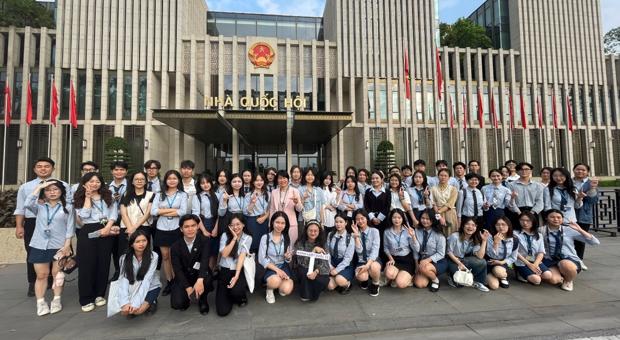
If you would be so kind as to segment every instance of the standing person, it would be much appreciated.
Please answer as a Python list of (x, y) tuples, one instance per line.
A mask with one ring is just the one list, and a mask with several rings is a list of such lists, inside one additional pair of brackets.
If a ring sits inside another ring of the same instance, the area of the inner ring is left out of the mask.
[(506, 179), (507, 183), (511, 183), (518, 180), (521, 176), (518, 173), (519, 169), (518, 168), (518, 164), (513, 160), (507, 160), (504, 165), (508, 168), (509, 172), (508, 178)]
[(159, 177), (159, 172), (161, 168), (161, 163), (157, 160), (147, 160), (144, 165), (144, 169), (147, 174), (147, 181), (146, 190), (155, 193), (161, 192), (161, 183)]
[(508, 269), (514, 264), (517, 259), (518, 249), (518, 240), (514, 237), (512, 225), (506, 216), (498, 218), (492, 228), (492, 237), (488, 237), (486, 251), (486, 258), (488, 262), (487, 271), (487, 282), (490, 289), (495, 290), (499, 288), (509, 288), (508, 273)]
[(540, 183), (545, 187), (547, 187), (549, 184), (551, 180), (551, 173), (553, 170), (553, 168), (549, 167), (543, 167), (540, 171), (540, 175), (541, 179)]
[(420, 171), (424, 173), (426, 173), (426, 163), (424, 160), (420, 159), (419, 159), (414, 162), (414, 171)]
[(164, 174), (162, 189), (161, 193), (156, 193), (151, 211), (152, 216), (157, 217), (156, 232), (154, 239), (154, 246), (159, 247), (161, 253), (163, 270), (167, 283), (162, 292), (163, 297), (169, 295), (172, 288), (172, 282), (174, 275), (170, 254), (170, 248), (181, 236), (179, 229), (179, 218), (184, 215), (187, 210), (187, 194), (183, 191), (183, 187), (180, 173), (175, 170), (169, 170)]
[(346, 178), (350, 176), (357, 178), (358, 174), (358, 170), (354, 167), (352, 166), (350, 166), (346, 168), (344, 175), (344, 177), (341, 177), (339, 181), (339, 187), (343, 190), (346, 188), (345, 183)]
[(213, 188), (213, 178), (208, 174), (204, 173), (198, 176), (197, 183), (196, 194), (194, 197), (192, 207), (192, 214), (200, 217), (199, 228), (202, 233), (207, 239), (208, 247), (209, 267), (212, 271), (215, 269), (218, 251), (219, 242), (218, 231), (218, 210), (219, 202)]
[(468, 181), (466, 177), (466, 167), (465, 163), (461, 162), (457, 162), (453, 164), (454, 177), (450, 179), (450, 184), (456, 187), (459, 191), (464, 189), (468, 187)]
[[(121, 199), (125, 194), (128, 186), (126, 177), (128, 172), (128, 163), (124, 161), (114, 161), (110, 167), (113, 180), (109, 183), (108, 188), (112, 193), (114, 201), (117, 206), (117, 210), (120, 211), (120, 205)], [(114, 281), (118, 279), (120, 267), (119, 262), (120, 258), (124, 253), (125, 248), (119, 249), (119, 239), (122, 233), (115, 236), (110, 236), (113, 242), (112, 253), (113, 263), (115, 270), (111, 281)], [(119, 213), (119, 218), (114, 222), (114, 226), (120, 226), (121, 222), (121, 217)]]
[[(597, 204), (599, 200), (598, 196), (599, 192), (598, 190), (599, 182), (599, 178), (589, 178), (590, 167), (586, 164), (582, 163), (577, 163), (573, 168), (574, 177), (573, 182), (578, 193), (578, 196), (582, 197), (582, 206), (576, 210), (577, 222), (582, 229), (588, 233), (594, 222), (593, 209)], [(577, 240), (575, 242), (575, 249), (578, 256), (581, 260), (581, 266), (583, 270), (587, 270), (587, 266), (583, 262), (585, 247), (585, 243)]]
[(515, 269), (518, 279), (523, 282), (528, 282), (534, 285), (539, 285), (543, 281), (549, 282), (552, 278), (552, 272), (542, 263), (545, 255), (545, 249), (543, 236), (539, 231), (539, 226), (538, 219), (530, 212), (523, 212), (519, 217), (521, 232), (516, 232), (519, 245), (517, 260), (515, 263)]
[(415, 272), (415, 264), (413, 254), (414, 245), (417, 241), (414, 229), (408, 226), (405, 212), (399, 209), (393, 209), (390, 213), (388, 218), (391, 223), (391, 227), (384, 232), (383, 239), (383, 250), (388, 260), (385, 269), (385, 275), (387, 280), (392, 281), (392, 287), (403, 288), (409, 287), (412, 283), (413, 276)]
[(370, 219), (369, 222), (372, 226), (378, 229), (381, 235), (387, 227), (388, 223), (386, 220), (391, 207), (391, 194), (387, 192), (383, 183), (383, 177), (382, 173), (378, 171), (374, 171), (371, 176), (372, 187), (367, 192), (367, 194), (364, 198), (364, 208), (368, 213)]
[(358, 260), (355, 272), (355, 279), (360, 283), (360, 288), (364, 290), (368, 289), (371, 296), (375, 297), (379, 295), (382, 263), (379, 257), (381, 238), (379, 231), (375, 228), (369, 225), (369, 214), (363, 209), (359, 209), (353, 214), (355, 223), (352, 226), (352, 235), (355, 240), (355, 248)]
[[(320, 295), (327, 287), (329, 283), (329, 279), (330, 265), (329, 261), (321, 259), (315, 259), (313, 270), (310, 272), (310, 258), (296, 254), (295, 258), (297, 270), (297, 277), (299, 281), (299, 291), (301, 302), (317, 301)], [(323, 254), (327, 254), (325, 247), (326, 238), (319, 221), (311, 220), (304, 226), (304, 231), (295, 245), (295, 252), (299, 251)]]
[(230, 313), (234, 303), (241, 307), (248, 305), (246, 296), (247, 284), (243, 267), (245, 258), (249, 252), (250, 247), (252, 243), (252, 238), (247, 229), (244, 217), (241, 213), (234, 213), (231, 217), (229, 226), (226, 227), (226, 232), (222, 235), (219, 248), (220, 256), (219, 264), (220, 270), (217, 283), (216, 304), (216, 311), (219, 316), (225, 316)]
[(576, 222), (570, 222), (568, 226), (563, 225), (563, 216), (561, 211), (552, 208), (547, 214), (547, 223), (542, 232), (545, 237), (545, 257), (543, 262), (552, 272), (552, 278), (549, 282), (556, 285), (562, 283), (561, 288), (566, 291), (573, 291), (573, 282), (582, 269), (580, 264), (580, 260), (576, 253), (574, 246), (574, 241), (577, 240), (592, 245), (599, 245), (600, 241), (593, 235), (584, 230)]
[(121, 230), (118, 239), (118, 247), (120, 252), (125, 253), (127, 249), (130, 236), (140, 228), (148, 236), (150, 245), (150, 238), (152, 234), (151, 225), (152, 227), (152, 219), (151, 212), (155, 194), (146, 190), (146, 181), (147, 175), (143, 172), (136, 172), (130, 176), (129, 183), (125, 195), (121, 198), (120, 207), (120, 212), (121, 220), (120, 224)]
[(296, 189), (299, 189), (302, 185), (302, 180), (303, 182), (302, 176), (302, 172), (301, 167), (297, 165), (293, 165), (290, 169), (289, 174), (290, 172), (290, 186)]
[[(422, 171), (416, 170), (413, 175), (412, 184), (408, 187), (407, 191), (409, 194), (411, 201), (411, 208), (413, 213), (415, 217), (415, 221), (419, 221), (421, 215), (425, 210), (431, 206), (430, 199), (430, 191), (428, 186), (427, 179), (426, 175)], [(417, 223), (412, 224), (417, 226)]]
[(270, 232), (260, 238), (260, 245), (258, 253), (258, 262), (265, 270), (263, 281), (266, 285), (266, 299), (267, 303), (271, 304), (275, 303), (275, 297), (274, 290), (278, 290), (281, 297), (290, 295), (293, 290), (294, 284), (292, 272), (289, 265), (292, 259), (293, 254), (291, 248), (290, 239), (288, 235), (290, 224), (287, 214), (282, 211), (277, 211), (271, 216), (270, 223)]
[(263, 235), (267, 234), (269, 227), (269, 194), (265, 186), (265, 179), (262, 174), (258, 173), (253, 176), (251, 184), (252, 191), (245, 196), (245, 205), (244, 214), (246, 218), (248, 230), (252, 236), (252, 244), (250, 248), (250, 253), (256, 253), (259, 248), (259, 243)]
[(119, 277), (119, 281), (120, 285), (117, 298), (118, 303), (121, 307), (121, 314), (125, 316), (135, 316), (147, 313), (152, 315), (157, 309), (157, 299), (161, 290), (161, 286), (160, 279), (156, 272), (157, 260), (158, 255), (151, 250), (150, 243), (150, 235), (145, 229), (135, 231), (129, 238), (126, 253), (120, 259), (121, 269)]
[(503, 166), (499, 168), (502, 175), (502, 185), (506, 187), (510, 186), (509, 185), (508, 180), (507, 180), (510, 175), (510, 171), (507, 166)]
[(229, 225), (232, 214), (236, 213), (243, 214), (243, 212), (246, 207), (245, 197), (243, 191), (243, 182), (242, 177), (236, 173), (230, 177), (230, 184), (227, 189), (227, 191), (222, 194), (219, 201), (218, 212), (218, 216), (219, 223), (222, 227), (218, 229), (220, 236), (226, 231), (225, 227)]
[(431, 292), (436, 292), (440, 289), (439, 280), (439, 276), (447, 271), (448, 263), (445, 257), (446, 243), (446, 239), (443, 233), (443, 225), (445, 225), (445, 221), (440, 215), (440, 219), (436, 219), (435, 213), (431, 208), (423, 211), (420, 217), (420, 223), (415, 230), (414, 253), (414, 258), (417, 264), (414, 280), (414, 285), (418, 288), (423, 288), (428, 287)]
[(320, 180), (316, 169), (309, 167), (303, 175), (302, 184), (299, 188), (300, 195), (302, 199), (303, 208), (301, 216), (305, 224), (306, 222), (314, 219), (320, 223), (324, 220), (323, 213), (323, 208), (324, 204), (323, 199), (323, 192), (320, 186)]
[(464, 217), (473, 217), (476, 221), (476, 225), (484, 225), (483, 213), (484, 201), (484, 197), (481, 191), (477, 187), (479, 182), (477, 177), (473, 174), (466, 174), (467, 186), (460, 190), (458, 196), (456, 206), (456, 211), (459, 221)]
[(254, 176), (251, 170), (247, 169), (246, 169), (242, 171), (241, 175), (243, 183), (243, 188), (242, 190), (244, 194), (249, 194), (253, 191), (252, 184)]
[[(36, 225), (36, 214), (31, 210), (25, 207), (26, 200), (28, 195), (33, 192), (36, 187), (43, 182), (51, 178), (55, 167), (55, 163), (51, 158), (44, 157), (36, 160), (33, 168), (36, 178), (21, 185), (18, 190), (16, 201), (16, 208), (14, 212), (16, 224), (15, 235), (18, 239), (23, 239), (26, 252), (28, 257), (31, 249), (30, 244)], [(34, 267), (31, 263), (26, 263), (28, 287), (27, 294), (30, 297), (35, 296), (35, 287), (36, 275)], [(68, 203), (73, 202), (72, 198), (67, 197)], [(63, 183), (66, 188), (66, 192), (70, 192), (67, 185)], [(49, 282), (51, 287), (51, 277)]]
[(533, 166), (525, 161), (517, 165), (516, 169), (520, 177), (516, 180), (508, 184), (508, 186), (512, 193), (512, 204), (506, 214), (514, 226), (518, 226), (518, 217), (521, 212), (526, 211), (532, 211), (537, 217), (544, 210), (544, 187), (539, 183), (532, 181), (532, 176)]
[[(71, 240), (74, 234), (74, 213), (71, 205), (66, 202), (66, 189), (63, 183), (56, 180), (49, 179), (35, 187), (34, 191), (28, 194), (24, 207), (36, 214), (36, 224), (29, 244), (30, 250), (27, 261), (33, 265), (36, 274), (35, 293), (37, 301), (37, 315), (42, 316), (50, 313), (54, 314), (62, 311), (61, 296), (63, 286), (62, 279), (57, 276), (60, 270), (58, 263), (58, 259), (71, 254)], [(50, 275), (50, 264), (51, 266), (51, 274), (55, 281), (53, 288), (54, 297), (49, 307), (45, 300), (45, 292), (48, 285), (48, 279)]]
[(389, 178), (389, 192), (391, 196), (390, 200), (391, 202), (390, 207), (390, 211), (395, 209), (399, 209), (406, 213), (407, 219), (405, 222), (408, 225), (414, 225), (418, 223), (413, 212), (411, 208), (411, 199), (407, 190), (402, 183), (400, 176), (396, 174), (392, 174)]
[(205, 315), (209, 312), (209, 306), (207, 300), (207, 294), (213, 290), (213, 277), (212, 272), (209, 266), (210, 248), (211, 244), (207, 238), (203, 236), (199, 229), (198, 224), (201, 222), (197, 215), (189, 214), (181, 217), (178, 222), (182, 235), (170, 248), (172, 268), (175, 274), (172, 285), (170, 297), (171, 301), (171, 308), (178, 310), (185, 310), (189, 308), (191, 301), (195, 299), (198, 303), (200, 314)]
[(356, 182), (356, 178), (350, 176), (345, 179), (345, 189), (341, 193), (338, 202), (338, 209), (343, 212), (349, 221), (353, 221), (353, 213), (359, 209), (363, 208), (363, 197), (359, 191), (359, 187)]
[(195, 197), (197, 189), (196, 188), (197, 186), (194, 179), (194, 175), (195, 163), (190, 160), (183, 160), (180, 165), (180, 171), (182, 182), (184, 192), (188, 195), (188, 199), (187, 210), (184, 214), (190, 214), (192, 211), (192, 206), (193, 198)]
[(358, 189), (363, 200), (364, 197), (367, 190), (371, 188), (371, 186), (369, 182), (371, 176), (370, 172), (367, 169), (363, 168), (359, 170), (357, 177)]
[(231, 174), (228, 170), (222, 169), (223, 170), (218, 170), (216, 173), (216, 177), (215, 192), (219, 201), (221, 200), (224, 193), (229, 192), (230, 192), (230, 186)]
[(276, 212), (280, 211), (284, 212), (287, 216), (290, 224), (288, 233), (292, 245), (296, 242), (298, 235), (298, 222), (296, 212), (301, 212), (303, 208), (299, 191), (289, 185), (289, 174), (285, 171), (281, 170), (277, 174), (276, 180), (278, 184), (278, 188), (273, 190), (272, 192), (269, 206), (270, 218), (272, 218)]
[(505, 215), (505, 209), (509, 207), (511, 203), (512, 197), (510, 189), (502, 185), (502, 175), (500, 170), (494, 169), (489, 172), (489, 177), (491, 180), (491, 184), (485, 185), (481, 190), (484, 196), (484, 202), (483, 206), (484, 212), (484, 223), (485, 229), (490, 230), (492, 225), (494, 225), (497, 219)]
[(476, 187), (480, 190), (482, 190), (482, 188), (485, 184), (485, 177), (481, 175), (481, 166), (479, 161), (477, 160), (469, 160), (468, 165), (469, 173), (475, 174), (479, 181), (479, 185)]
[(335, 228), (327, 234), (327, 250), (331, 256), (330, 259), (330, 279), (328, 287), (329, 290), (335, 290), (344, 295), (350, 293), (351, 283), (355, 274), (355, 265), (354, 261), (355, 249), (355, 244), (351, 232), (350, 219), (342, 212), (335, 216)]
[(82, 226), (77, 242), (77, 251), (79, 255), (78, 286), (80, 304), (83, 312), (90, 312), (97, 306), (103, 306), (108, 302), (104, 298), (108, 282), (113, 239), (109, 236), (119, 235), (120, 228), (112, 226), (118, 217), (117, 205), (114, 201), (112, 193), (104, 184), (103, 178), (98, 172), (85, 174), (81, 179), (80, 186), (74, 196), (74, 206), (76, 210), (76, 217)]
[(277, 172), (276, 168), (270, 167), (265, 170), (266, 186), (268, 192), (271, 193), (272, 190), (277, 187), (277, 184), (275, 180)]
[[(80, 177), (84, 176), (86, 173), (93, 172), (99, 172), (99, 167), (95, 162), (91, 161), (86, 161), (80, 164)], [(70, 191), (67, 191), (67, 197), (69, 200), (69, 202), (72, 201), (73, 195), (77, 190), (79, 186), (79, 180), (78, 183), (76, 183), (72, 185), (69, 183), (70, 187)]]
[[(437, 160), (435, 163), (435, 168), (437, 175), (438, 176), (430, 176), (427, 178), (428, 184), (430, 187), (434, 187), (438, 185), (439, 185), (439, 171), (444, 170), (442, 169), (448, 170), (448, 164), (446, 160)], [(450, 185), (455, 180), (450, 177), (449, 178)], [(458, 190), (458, 183), (456, 186)], [(450, 172), (448, 171), (449, 176), (450, 176)]]
[(487, 292), (490, 290), (486, 287), (487, 273), (487, 264), (484, 259), (486, 252), (487, 241), (491, 235), (487, 230), (481, 229), (479, 232), (474, 219), (465, 217), (458, 231), (450, 235), (447, 240), (447, 245), (448, 267), (449, 273), (448, 282), (450, 286), (457, 287), (457, 285), (453, 280), (454, 273), (458, 270), (471, 270), (474, 277), (474, 282), (473, 287), (483, 292)]
[(448, 169), (442, 169), (438, 171), (438, 185), (431, 187), (430, 191), (432, 207), (436, 214), (440, 214), (446, 222), (444, 234), (447, 237), (452, 234), (453, 230), (459, 225), (457, 214), (455, 210), (458, 197), (458, 190), (453, 186), (449, 185), (450, 174)]
[(559, 210), (563, 212), (564, 219), (563, 224), (567, 225), (572, 222), (577, 222), (576, 209), (583, 207), (583, 198), (587, 195), (578, 192), (568, 171), (563, 168), (557, 168), (552, 171), (551, 180), (548, 186), (543, 189), (544, 205), (545, 206), (544, 211), (546, 212), (552, 209)]
[(403, 184), (405, 188), (411, 187), (413, 178), (412, 179), (413, 172), (413, 168), (409, 165), (405, 165), (401, 167), (402, 180)]
[(335, 223), (335, 217), (337, 213), (338, 202), (341, 191), (340, 187), (335, 185), (333, 179), (334, 173), (330, 171), (325, 171), (322, 176), (321, 183), (322, 181), (322, 188), (323, 195), (322, 199), (323, 203), (323, 225), (325, 229), (326, 233), (328, 233), (333, 230)]

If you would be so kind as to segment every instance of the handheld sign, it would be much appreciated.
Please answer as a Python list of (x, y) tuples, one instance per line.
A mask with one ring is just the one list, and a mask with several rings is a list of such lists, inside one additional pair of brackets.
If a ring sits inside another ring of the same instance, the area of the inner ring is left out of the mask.
[(314, 270), (314, 267), (315, 259), (320, 259), (328, 261), (330, 261), (330, 255), (328, 254), (323, 254), (298, 250), (296, 252), (297, 257), (298, 256), (310, 257), (308, 268), (308, 270), (307, 274), (311, 274)]

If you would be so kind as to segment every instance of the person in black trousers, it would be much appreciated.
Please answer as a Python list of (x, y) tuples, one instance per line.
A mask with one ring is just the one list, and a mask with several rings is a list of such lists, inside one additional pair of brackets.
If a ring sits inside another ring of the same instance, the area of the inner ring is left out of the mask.
[(171, 308), (178, 310), (186, 310), (190, 305), (192, 299), (197, 299), (200, 313), (205, 316), (209, 311), (209, 306), (207, 300), (208, 293), (213, 290), (213, 281), (211, 269), (209, 267), (210, 244), (209, 239), (203, 236), (199, 231), (198, 233), (200, 220), (198, 216), (190, 214), (180, 217), (179, 224), (183, 237), (175, 242), (170, 248), (172, 265), (174, 273), (174, 278), (172, 282), (171, 295)]
[[(329, 277), (330, 265), (327, 260), (315, 259), (313, 270), (309, 273), (309, 267), (310, 257), (296, 255), (297, 271), (297, 276), (299, 280), (299, 291), (300, 297), (302, 302), (317, 301), (320, 295), (327, 287), (329, 283)], [(295, 246), (296, 251), (301, 251), (315, 253), (327, 254), (325, 247), (326, 235), (316, 220), (311, 220), (306, 225), (303, 233), (300, 237)]]
[[(383, 237), (384, 231), (388, 226), (387, 215), (388, 217), (391, 205), (391, 194), (387, 192), (383, 184), (383, 174), (378, 171), (373, 171), (371, 178), (372, 187), (368, 189), (364, 197), (364, 209), (368, 212), (369, 218), (368, 225), (379, 230), (381, 243), (380, 249), (383, 249)], [(380, 252), (380, 256), (384, 263), (387, 263), (387, 257), (384, 252)]]

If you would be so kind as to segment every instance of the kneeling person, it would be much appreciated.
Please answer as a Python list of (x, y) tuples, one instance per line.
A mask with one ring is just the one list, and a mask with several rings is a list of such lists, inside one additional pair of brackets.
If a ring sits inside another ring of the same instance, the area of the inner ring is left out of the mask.
[(389, 215), (389, 220), (391, 221), (392, 227), (386, 230), (383, 237), (384, 251), (388, 259), (385, 269), (385, 273), (386, 279), (392, 281), (392, 287), (405, 288), (411, 285), (413, 276), (415, 272), (415, 266), (413, 254), (414, 245), (417, 241), (414, 230), (405, 224), (406, 218), (404, 211), (397, 208), (391, 211)]

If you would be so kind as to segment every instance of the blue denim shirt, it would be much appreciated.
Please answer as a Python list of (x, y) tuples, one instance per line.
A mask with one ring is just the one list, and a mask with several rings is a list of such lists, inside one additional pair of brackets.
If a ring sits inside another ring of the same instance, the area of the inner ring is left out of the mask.
[(587, 196), (583, 198), (583, 205), (579, 208), (575, 210), (577, 221), (579, 223), (590, 224), (594, 224), (594, 215), (593, 211), (594, 207), (598, 204), (599, 198), (598, 193), (599, 195), (598, 189), (591, 189), (590, 181), (588, 178), (583, 181), (579, 181), (576, 179), (574, 179), (574, 184), (576, 188), (579, 192), (586, 192)]

